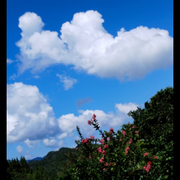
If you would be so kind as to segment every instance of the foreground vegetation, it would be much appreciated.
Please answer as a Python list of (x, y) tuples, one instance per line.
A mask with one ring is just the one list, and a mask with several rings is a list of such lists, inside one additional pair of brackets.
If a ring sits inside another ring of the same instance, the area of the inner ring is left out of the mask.
[[(145, 109), (138, 108), (137, 110), (129, 112), (128, 115), (134, 119), (133, 125), (141, 131), (139, 139), (144, 139), (146, 143), (146, 148), (152, 150), (154, 155), (159, 153), (162, 157), (161, 163), (157, 168), (155, 172), (162, 175), (160, 179), (173, 179), (173, 164), (174, 160), (173, 151), (173, 126), (174, 120), (173, 116), (174, 110), (174, 95), (173, 88), (168, 87), (164, 90), (160, 90), (156, 95), (151, 98), (150, 102), (145, 102)], [(71, 169), (73, 162), (66, 157), (65, 154), (77, 155), (77, 152), (75, 148), (62, 148), (58, 151), (54, 152), (49, 152), (45, 158), (39, 161), (30, 161), (28, 164), (23, 156), (20, 160), (14, 159), (10, 161), (7, 161), (7, 179), (17, 180), (25, 179), (30, 180), (44, 180), (73, 179), (70, 174), (67, 173), (69, 169)], [(76, 148), (82, 148), (82, 144), (78, 144)], [(122, 128), (125, 128), (129, 125), (123, 125)], [(92, 146), (103, 146), (98, 144)]]

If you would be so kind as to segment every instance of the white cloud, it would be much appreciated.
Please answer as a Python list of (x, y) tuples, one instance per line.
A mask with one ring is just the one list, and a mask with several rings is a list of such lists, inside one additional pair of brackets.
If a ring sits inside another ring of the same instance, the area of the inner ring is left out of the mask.
[(137, 109), (138, 106), (139, 108), (139, 105), (131, 102), (129, 103), (122, 104), (120, 103), (115, 105), (116, 108), (121, 112), (126, 114), (129, 113), (129, 112)]
[[(52, 107), (47, 103), (47, 101), (36, 86), (26, 85), (21, 82), (7, 85), (7, 139), (8, 143), (21, 142), (23, 141), (28, 147), (32, 147), (36, 144), (38, 144), (42, 141), (46, 147), (58, 148), (63, 145), (62, 139), (65, 138), (72, 137), (77, 130), (75, 126), (79, 127), (84, 137), (88, 137), (94, 134), (96, 130), (92, 126), (88, 125), (87, 121), (90, 120), (93, 114), (96, 114), (99, 125), (102, 131), (103, 129), (111, 127), (120, 129), (118, 128), (126, 122), (124, 121), (130, 118), (127, 114), (130, 110), (135, 110), (138, 105), (134, 103), (121, 104), (115, 104), (115, 106), (117, 113), (110, 112), (106, 113), (101, 110), (79, 110), (79, 114), (77, 117), (73, 114), (66, 114), (61, 116), (57, 119), (55, 119)], [(21, 151), (19, 146), (16, 151)], [(56, 136), (57, 134), (60, 134), (56, 137)]]
[(44, 26), (44, 23), (42, 21), (40, 16), (37, 16), (37, 14), (32, 12), (26, 12), (24, 15), (19, 18), (19, 23), (18, 27), (22, 30), (21, 36), (26, 37), (30, 36), (31, 35), (35, 32), (39, 32), (41, 31), (43, 26)]
[(59, 137), (60, 139), (67, 135), (74, 133), (72, 132), (77, 131), (76, 126), (78, 126), (83, 136), (84, 137), (88, 137), (93, 134), (94, 134), (95, 130), (92, 126), (88, 125), (88, 120), (91, 120), (93, 114), (96, 114), (96, 117), (101, 130), (105, 130), (103, 129), (106, 128), (112, 127), (115, 129), (120, 129), (120, 125), (121, 126), (127, 122), (124, 122), (131, 118), (127, 115), (128, 112), (132, 110), (136, 110), (139, 105), (131, 102), (129, 103), (121, 104), (115, 104), (115, 108), (117, 109), (117, 113), (116, 114), (111, 112), (107, 113), (101, 110), (79, 110), (80, 115), (78, 116), (73, 115), (75, 114), (67, 114), (60, 117), (59, 117), (58, 121), (59, 123), (59, 127), (64, 133), (60, 136)]
[(129, 116), (126, 114), (124, 114), (130, 110), (135, 110), (137, 107), (137, 105), (133, 103), (129, 103), (127, 104), (116, 104), (117, 112), (118, 110), (117, 114), (111, 113), (113, 112), (106, 113), (101, 110), (88, 110), (82, 111), (84, 110), (79, 110), (80, 115), (78, 116), (73, 115), (75, 114), (67, 114), (60, 117), (59, 117), (58, 121), (59, 123), (59, 127), (62, 131), (67, 133), (68, 134), (74, 132), (72, 131), (76, 131), (76, 125), (80, 128), (82, 135), (83, 133), (86, 137), (94, 133), (96, 131), (92, 127), (88, 125), (87, 121), (90, 120), (93, 114), (96, 114), (99, 126), (102, 128), (107, 127), (119, 127), (125, 123), (125, 120), (129, 119)]
[(39, 75), (35, 75), (33, 76), (35, 79), (39, 79), (41, 77)]
[(19, 144), (16, 148), (17, 151), (20, 155), (23, 151), (23, 149)]
[(31, 140), (27, 139), (23, 142), (29, 147), (32, 147), (36, 144), (40, 143), (40, 140)]
[(7, 64), (9, 64), (13, 63), (13, 60), (9, 59), (7, 59)]
[(69, 90), (68, 89), (72, 88), (73, 84), (77, 82), (77, 80), (66, 76), (64, 75), (56, 74), (56, 77), (57, 75), (60, 79), (60, 81), (65, 85), (63, 85), (65, 90)]
[(19, 70), (19, 73), (23, 73), (27, 69), (32, 69), (32, 73), (46, 68), (53, 64), (62, 63), (66, 65), (73, 65), (75, 70), (84, 70), (89, 74), (93, 74), (102, 77), (114, 77), (120, 80), (129, 80), (143, 77), (148, 73), (154, 70), (167, 67), (173, 63), (173, 38), (169, 36), (168, 31), (157, 28), (151, 28), (140, 26), (128, 31), (123, 28), (119, 31), (117, 31), (117, 35), (115, 38), (105, 30), (102, 24), (104, 21), (101, 14), (96, 11), (90, 10), (90, 11), (75, 13), (71, 22), (65, 22), (60, 29), (61, 35), (59, 39), (58, 33), (53, 31), (48, 31), (41, 30), (44, 24), (39, 16), (34, 13), (26, 13), (19, 18), (19, 26), (22, 31), (22, 38), (17, 44), (21, 51)]
[(10, 144), (11, 143), (19, 141), (24, 141), (27, 145), (31, 146), (31, 141), (35, 140), (39, 140), (43, 138), (47, 135), (53, 135), (60, 131), (59, 130), (57, 126), (58, 126), (55, 118), (54, 115), (52, 107), (48, 104), (46, 99), (44, 97), (39, 91), (39, 89), (35, 86), (30, 85), (26, 85), (21, 82), (17, 83), (7, 85), (7, 140)]
[(56, 140), (52, 138), (50, 139), (47, 138), (43, 140), (43, 142), (46, 146), (53, 147), (56, 145)]
[(60, 139), (67, 137), (67, 133), (64, 133), (60, 135), (57, 137)]
[(15, 80), (17, 76), (15, 73), (8, 78), (11, 80)]

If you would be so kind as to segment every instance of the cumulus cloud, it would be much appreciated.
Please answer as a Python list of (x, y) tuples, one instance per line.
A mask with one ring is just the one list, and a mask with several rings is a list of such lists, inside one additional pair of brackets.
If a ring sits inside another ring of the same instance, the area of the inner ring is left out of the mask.
[(54, 139), (49, 139), (47, 138), (43, 140), (43, 143), (47, 146), (51, 147), (55, 145), (56, 144), (56, 140)]
[[(38, 87), (30, 85), (26, 85), (21, 82), (17, 83), (7, 85), (7, 139), (8, 143), (20, 142), (24, 142), (28, 147), (32, 147), (36, 144), (38, 144), (42, 141), (45, 146), (53, 148), (58, 148), (62, 146), (64, 138), (72, 137), (77, 130), (75, 126), (79, 127), (84, 137), (88, 137), (95, 133), (95, 129), (88, 125), (87, 121), (90, 120), (93, 114), (96, 114), (98, 122), (102, 130), (108, 129), (111, 127), (120, 129), (121, 125), (125, 124), (125, 121), (130, 118), (127, 114), (129, 111), (134, 110), (139, 106), (132, 102), (124, 104), (114, 104), (117, 111), (116, 113), (110, 112), (106, 113), (102, 110), (79, 110), (79, 115), (75, 116), (73, 113), (60, 116), (57, 120), (56, 117), (55, 119), (52, 107), (50, 106), (44, 96), (40, 93)], [(17, 152), (22, 152), (21, 147), (17, 147)]]
[(7, 85), (7, 140), (10, 144), (11, 143), (19, 141), (25, 141), (26, 144), (30, 146), (32, 145), (31, 141), (35, 140), (39, 140), (47, 136), (48, 135), (53, 135), (60, 131), (59, 130), (57, 126), (57, 122), (54, 116), (53, 109), (47, 102), (47, 101), (44, 96), (40, 93), (38, 88), (35, 86), (30, 85), (26, 85), (21, 82), (18, 83), (10, 84)]
[(119, 111), (120, 112), (127, 114), (128, 113), (131, 111), (133, 111), (137, 109), (138, 106), (139, 108), (139, 105), (131, 102), (129, 103), (122, 104), (120, 103), (115, 105), (115, 106)]
[(62, 146), (63, 145), (63, 141), (61, 140), (57, 142), (58, 141), (54, 138), (45, 138), (43, 141), (44, 145), (51, 148), (58, 148)]
[(54, 31), (44, 30), (42, 28), (44, 24), (41, 19), (41, 17), (34, 13), (27, 12), (19, 18), (19, 26), (23, 32), (21, 34), (22, 38), (17, 42), (17, 46), (20, 48), (21, 52), (19, 68), (19, 73), (23, 73), (27, 69), (31, 69), (33, 73), (44, 69), (54, 64), (61, 63), (67, 65), (72, 65), (75, 70), (84, 71), (91, 74), (106, 78), (113, 77), (123, 81), (124, 80), (129, 80), (144, 77), (147, 73), (160, 68), (166, 68), (173, 63), (173, 38), (169, 36), (169, 34), (167, 30), (156, 28), (151, 28), (140, 26), (130, 30), (131, 31), (126, 31), (123, 27), (119, 30), (117, 30), (117, 36), (114, 37), (106, 31), (102, 25), (104, 21), (101, 14), (96, 11), (90, 10), (85, 12), (81, 12), (74, 14), (72, 21), (63, 23), (60, 30), (61, 34), (58, 38), (58, 33)]
[(23, 151), (23, 149), (19, 144), (16, 148), (17, 151), (20, 155)]
[(64, 75), (56, 74), (56, 77), (57, 75), (60, 79), (60, 82), (62, 82), (65, 90), (67, 90), (71, 88), (72, 88), (73, 84), (77, 82), (77, 80), (73, 78), (68, 77)]
[(19, 23), (18, 27), (22, 30), (21, 36), (24, 37), (28, 37), (34, 33), (35, 32), (39, 32), (41, 31), (43, 26), (44, 26), (44, 23), (42, 21), (40, 16), (37, 16), (37, 14), (32, 12), (26, 12), (24, 15), (19, 18)]
[(58, 121), (59, 123), (59, 127), (61, 130), (62, 131), (67, 133), (67, 134), (77, 131), (76, 128), (77, 125), (80, 129), (82, 134), (87, 137), (95, 132), (95, 129), (88, 125), (87, 121), (91, 118), (93, 114), (96, 114), (99, 126), (102, 128), (107, 128), (112, 127), (120, 129), (120, 125), (121, 127), (129, 117), (127, 114), (128, 112), (132, 110), (136, 110), (138, 105), (130, 102), (131, 103), (125, 104), (116, 104), (115, 106), (117, 110), (117, 112), (116, 114), (111, 112), (107, 113), (101, 110), (79, 110), (80, 115), (78, 116), (73, 115), (75, 114), (67, 114), (60, 117), (59, 117)]
[(83, 104), (89, 103), (88, 102), (92, 101), (92, 99), (88, 97), (85, 98), (87, 99), (80, 99), (77, 101), (77, 105), (79, 109)]

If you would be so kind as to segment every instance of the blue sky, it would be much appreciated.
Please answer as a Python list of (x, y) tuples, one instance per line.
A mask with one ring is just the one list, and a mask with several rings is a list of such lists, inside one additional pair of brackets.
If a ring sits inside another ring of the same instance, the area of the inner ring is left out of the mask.
[(8, 0), (7, 3), (7, 159), (23, 156), (27, 159), (31, 159), (35, 157), (43, 157), (50, 151), (55, 151), (62, 147), (67, 147), (74, 148), (76, 145), (75, 141), (80, 139), (75, 126), (78, 125), (84, 138), (94, 135), (97, 138), (101, 138), (101, 134), (92, 127), (88, 125), (87, 121), (91, 119), (93, 113), (95, 113), (101, 128), (99, 129), (108, 131), (112, 126), (116, 132), (122, 125), (134, 121), (127, 114), (130, 110), (134, 110), (138, 107), (143, 108), (146, 101), (150, 101), (150, 98), (157, 93), (160, 89), (164, 89), (168, 86), (173, 86), (173, 4), (171, 0), (161, 1), (148, 0), (144, 1), (140, 0), (135, 1), (99, 0), (84, 1), (76, 0), (53, 0), (49, 1), (43, 0), (19, 1)]

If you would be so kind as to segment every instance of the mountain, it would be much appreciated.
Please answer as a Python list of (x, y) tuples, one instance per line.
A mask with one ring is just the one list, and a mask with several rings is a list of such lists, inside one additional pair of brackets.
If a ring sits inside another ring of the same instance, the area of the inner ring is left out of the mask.
[(42, 157), (37, 157), (29, 160), (25, 160), (28, 162), (33, 161), (38, 161), (44, 159), (46, 156)]
[[(44, 157), (40, 159), (36, 160), (27, 161), (29, 166), (32, 169), (37, 167), (35, 166), (42, 166), (45, 170), (48, 175), (49, 176), (53, 177), (54, 180), (56, 178), (59, 171), (60, 171), (60, 167), (65, 163), (67, 162), (67, 157), (63, 155), (63, 153), (67, 154), (71, 153), (75, 153), (77, 152), (75, 148), (71, 148), (63, 147), (56, 151), (51, 151)], [(102, 146), (98, 144), (94, 146)], [(79, 144), (77, 147), (80, 148)]]

